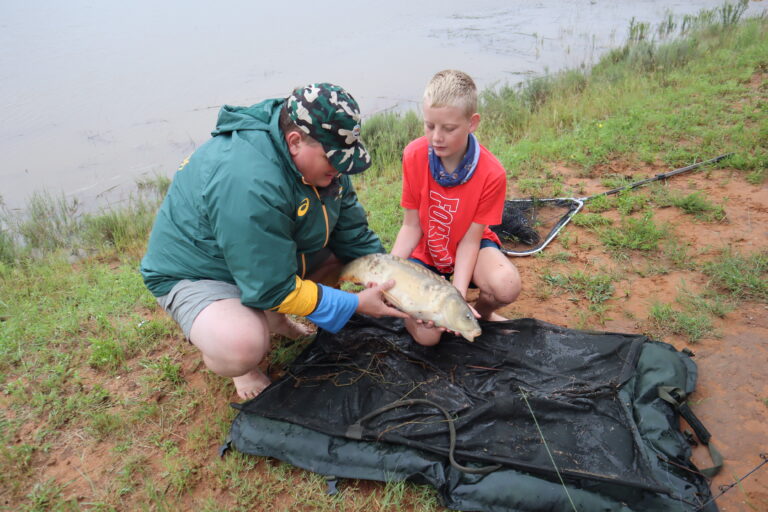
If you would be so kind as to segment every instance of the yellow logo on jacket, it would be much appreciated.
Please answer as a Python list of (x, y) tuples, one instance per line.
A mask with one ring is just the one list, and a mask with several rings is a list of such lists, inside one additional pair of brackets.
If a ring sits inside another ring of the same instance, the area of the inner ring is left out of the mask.
[(178, 171), (180, 171), (189, 163), (191, 155), (189, 156), (188, 156), (182, 161), (177, 170)]
[(304, 199), (300, 204), (297, 211), (298, 216), (300, 217), (304, 216), (307, 212), (309, 208), (309, 198), (304, 198)]

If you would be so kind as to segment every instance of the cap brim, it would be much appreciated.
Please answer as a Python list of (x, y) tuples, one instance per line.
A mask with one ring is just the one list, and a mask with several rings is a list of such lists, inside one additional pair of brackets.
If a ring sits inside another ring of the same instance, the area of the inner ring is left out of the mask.
[(363, 144), (358, 142), (353, 145), (342, 150), (337, 149), (329, 151), (326, 153), (331, 164), (336, 170), (343, 174), (351, 175), (360, 173), (368, 169), (372, 163), (370, 156)]

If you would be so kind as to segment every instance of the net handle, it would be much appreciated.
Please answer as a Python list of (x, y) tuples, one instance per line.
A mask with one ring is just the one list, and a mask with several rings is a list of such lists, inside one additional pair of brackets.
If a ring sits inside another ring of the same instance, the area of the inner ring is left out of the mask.
[(690, 171), (702, 166), (714, 163), (731, 156), (734, 153), (729, 153), (723, 154), (708, 160), (699, 162), (691, 165), (663, 173), (658, 174), (652, 177), (596, 194), (590, 196), (579, 198), (582, 201), (587, 201), (602, 196), (612, 195), (625, 190), (629, 190), (652, 182), (668, 178), (678, 174)]

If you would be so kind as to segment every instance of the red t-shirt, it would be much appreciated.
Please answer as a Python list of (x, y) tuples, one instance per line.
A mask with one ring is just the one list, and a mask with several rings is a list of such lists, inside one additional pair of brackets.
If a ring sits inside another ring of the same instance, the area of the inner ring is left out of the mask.
[[(488, 225), (495, 225), (501, 222), (506, 194), (506, 172), (494, 155), (481, 145), (481, 153), (474, 173), (468, 182), (454, 187), (442, 187), (431, 177), (428, 161), (428, 141), (424, 136), (411, 142), (404, 150), (403, 163), (403, 186), (401, 207), (418, 210), (420, 224), (423, 235), (411, 256), (437, 268), (442, 273), (453, 273), (457, 246), (473, 222)], [(483, 237), (500, 244), (498, 236), (486, 226)]]

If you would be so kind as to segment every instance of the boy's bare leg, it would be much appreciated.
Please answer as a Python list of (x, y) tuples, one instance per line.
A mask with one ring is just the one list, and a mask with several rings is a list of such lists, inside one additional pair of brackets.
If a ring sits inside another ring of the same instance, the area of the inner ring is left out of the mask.
[(474, 306), (475, 310), (480, 314), (482, 319), (492, 321), (502, 321), (507, 319), (494, 312), (500, 308), (509, 305), (517, 299), (521, 290), (521, 279), (517, 269), (502, 252), (494, 247), (485, 247), (479, 251), (477, 261), (473, 275), (473, 281), (479, 289), (479, 296)]
[(434, 346), (439, 342), (442, 334), (441, 329), (429, 327), (419, 323), (414, 318), (406, 318), (404, 322), (407, 330), (418, 344), (425, 346)]
[(258, 395), (270, 382), (269, 378), (258, 368), (259, 364), (270, 349), (270, 338), (269, 323), (264, 312), (242, 305), (239, 299), (232, 298), (213, 302), (199, 313), (192, 326), (190, 333), (190, 341), (202, 352), (203, 360), (209, 369), (221, 376), (232, 377), (238, 394), (243, 399), (249, 399)]
[[(270, 332), (294, 339), (312, 334), (313, 330), (310, 326), (294, 321), (287, 316), (276, 312), (257, 310), (243, 305), (239, 299), (232, 298), (213, 302), (199, 313), (190, 330), (190, 340), (202, 353), (202, 358), (208, 369), (221, 376), (232, 377), (239, 396), (243, 399), (254, 398), (271, 382), (258, 366), (270, 349)], [(332, 285), (337, 283), (342, 264), (340, 260), (331, 254), (309, 278), (318, 281), (328, 282)]]

